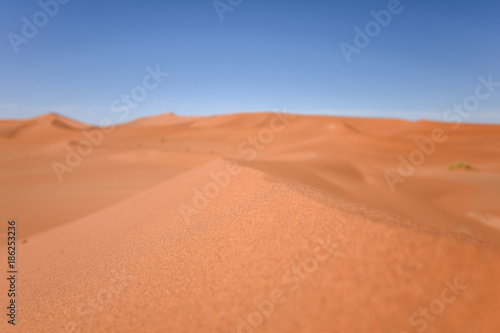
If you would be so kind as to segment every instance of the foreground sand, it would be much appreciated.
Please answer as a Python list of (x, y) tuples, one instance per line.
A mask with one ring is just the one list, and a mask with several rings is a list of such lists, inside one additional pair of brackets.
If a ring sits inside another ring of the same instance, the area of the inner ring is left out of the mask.
[[(206, 118), (181, 118), (170, 115), (136, 121), (116, 128), (102, 139), (71, 173), (65, 173), (60, 183), (50, 164), (65, 161), (68, 145), (76, 149), (91, 128), (51, 114), (26, 121), (5, 121), (0, 124), (0, 146), (2, 157), (1, 219), (16, 218), (20, 227), (18, 325), (13, 329), (3, 321), (0, 327), (24, 332), (139, 332), (420, 332), (499, 332), (500, 290), (496, 285), (500, 269), (499, 235), (500, 135), (499, 126), (462, 125), (455, 130), (451, 125), (435, 123), (262, 114), (234, 115)], [(437, 127), (448, 135), (412, 174), (391, 188), (386, 179), (387, 172), (397, 172), (399, 155), (409, 156), (417, 147), (413, 139), (429, 138)], [(469, 162), (473, 170), (448, 170), (449, 165), (459, 161)], [(257, 139), (253, 154), (250, 136)], [(1, 290), (7, 290), (6, 281), (2, 281)]]

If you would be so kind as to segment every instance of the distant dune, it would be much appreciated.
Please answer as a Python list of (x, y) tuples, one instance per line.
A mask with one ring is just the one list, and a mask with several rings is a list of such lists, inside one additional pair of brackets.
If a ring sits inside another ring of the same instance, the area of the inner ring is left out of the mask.
[(60, 134), (66, 131), (79, 131), (91, 127), (63, 117), (54, 113), (51, 113), (40, 116), (24, 121), (15, 120), (9, 121), (4, 121), (0, 122), (0, 137), (9, 138), (15, 138), (22, 139), (20, 138), (41, 139), (53, 139), (53, 137), (59, 137)]
[[(297, 332), (462, 332), (499, 332), (500, 290), (494, 286), (500, 273), (500, 126), (358, 118), (290, 115), (270, 112), (199, 117), (184, 117), (168, 114), (145, 118), (102, 130), (52, 113), (27, 120), (0, 121), (1, 180), (0, 209), (4, 222), (15, 217), (18, 227), (20, 277), (19, 324), (13, 332)], [(419, 312), (421, 308), (430, 308), (429, 317)], [(7, 290), (7, 281), (3, 280), (1, 290)]]
[(189, 123), (198, 119), (198, 117), (179, 117), (172, 113), (166, 113), (164, 114), (141, 118), (130, 122), (125, 125), (134, 126), (169, 126)]

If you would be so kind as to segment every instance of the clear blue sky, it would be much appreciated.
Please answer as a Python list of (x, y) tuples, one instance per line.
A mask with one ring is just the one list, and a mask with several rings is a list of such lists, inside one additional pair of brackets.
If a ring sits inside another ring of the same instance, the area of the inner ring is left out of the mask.
[[(448, 108), (474, 94), (480, 76), (500, 82), (500, 0), (464, 1), (401, 0), (401, 13), (392, 15), (391, 22), (347, 63), (339, 44), (345, 42), (354, 45), (355, 25), (363, 29), (373, 18), (369, 11), (388, 9), (388, 1), (320, 0), (244, 0), (220, 18), (211, 0), (135, 0), (109, 0), (105, 1), (75, 0), (60, 6), (59, 11), (44, 24), (43, 14), (38, 16), (38, 34), (17, 45), (18, 53), (14, 51), (9, 32), (23, 38), (23, 16), (32, 23), (41, 6), (34, 0), (1, 0), (0, 5), (0, 118), (25, 118), (52, 111), (83, 121), (97, 123), (104, 117), (120, 121), (111, 108), (112, 103), (142, 84), (148, 66), (169, 72), (169, 76), (132, 109), (125, 120), (163, 112), (172, 112), (182, 115), (205, 115), (249, 111), (284, 110), (300, 113), (405, 118), (441, 119)], [(480, 104), (466, 121), (500, 123), (500, 87)]]

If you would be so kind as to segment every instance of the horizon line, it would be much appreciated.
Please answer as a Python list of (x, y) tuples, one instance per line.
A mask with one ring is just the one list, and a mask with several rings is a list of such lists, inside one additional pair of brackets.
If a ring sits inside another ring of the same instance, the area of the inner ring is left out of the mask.
[[(242, 115), (261, 114), (271, 114), (276, 113), (293, 114), (297, 116), (310, 117), (350, 118), (353, 119), (380, 120), (388, 120), (403, 121), (413, 123), (422, 122), (426, 122), (446, 124), (464, 124), (477, 125), (496, 126), (500, 125), (500, 120), (490, 122), (476, 121), (463, 119), (459, 122), (455, 122), (442, 120), (438, 120), (430, 118), (424, 118), (410, 119), (401, 117), (379, 116), (351, 115), (316, 113), (288, 112), (283, 112), (274, 110), (269, 110), (265, 111), (247, 111), (225, 112), (217, 114), (179, 115), (172, 111), (161, 112), (149, 115), (144, 115), (122, 121), (113, 122), (109, 117), (102, 117), (100, 122), (106, 121), (111, 122), (108, 126), (124, 125), (141, 119), (152, 118), (166, 115), (170, 115), (181, 118), (183, 117), (190, 118), (188, 117), (206, 118), (222, 116)], [(52, 115), (68, 120), (95, 127), (106, 127), (92, 122), (84, 121), (57, 111), (49, 111), (34, 116), (23, 118), (16, 118), (12, 117), (0, 118), (0, 121), (28, 121), (34, 119)]]

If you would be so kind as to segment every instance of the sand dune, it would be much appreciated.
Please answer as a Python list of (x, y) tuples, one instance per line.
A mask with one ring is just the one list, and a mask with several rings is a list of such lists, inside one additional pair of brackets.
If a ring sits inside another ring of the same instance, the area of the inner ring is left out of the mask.
[[(134, 197), (82, 219), (34, 236), (23, 247), (24, 258), (23, 293), (19, 300), (26, 318), (19, 328), (33, 332), (41, 326), (50, 331), (100, 332), (119, 331), (203, 331), (244, 332), (252, 330), (266, 332), (328, 331), (335, 332), (397, 332), (412, 329), (407, 317), (441, 296), (442, 289), (455, 282), (464, 289), (454, 290), (458, 295), (437, 321), (428, 324), (428, 332), (469, 332), (477, 329), (477, 322), (483, 323), (483, 332), (492, 332), (500, 327), (495, 315), (500, 295), (497, 288), (492, 288), (500, 271), (500, 254), (487, 246), (442, 234), (427, 228), (304, 186), (296, 185), (246, 167), (228, 183), (226, 188), (203, 209), (184, 220), (178, 207), (190, 202), (192, 189), (212, 181), (208, 174), (226, 169), (226, 162), (219, 159), (188, 172)], [(267, 307), (266, 314), (254, 314), (260, 306)], [(268, 302), (278, 295), (276, 304)]]
[[(500, 291), (495, 287), (500, 268), (500, 209), (497, 205), (500, 191), (499, 126), (462, 124), (459, 128), (444, 123), (263, 113), (183, 118), (170, 114), (134, 121), (107, 132), (51, 114), (27, 120), (0, 122), (1, 179), (0, 204), (3, 219), (17, 218), (19, 247), (19, 318), (15, 330), (1, 322), (2, 330), (29, 332), (319, 332), (497, 332), (500, 328)], [(400, 175), (400, 155), (408, 161), (420, 154), (424, 160), (408, 175)], [(72, 171), (57, 175), (54, 163), (66, 166)], [(387, 174), (404, 180), (390, 185)], [(3, 279), (0, 288), (7, 291), (7, 281)]]
[(166, 113), (164, 114), (142, 118), (123, 124), (129, 126), (168, 126), (191, 123), (199, 118), (197, 117), (181, 117), (177, 116), (173, 113)]
[(0, 123), (0, 137), (7, 138), (14, 138), (19, 139), (28, 138), (33, 140), (38, 139), (48, 139), (59, 138), (63, 134), (69, 134), (68, 131), (78, 131), (92, 127), (90, 125), (82, 124), (66, 118), (54, 113), (50, 113), (41, 116), (35, 117), (26, 121), (5, 121), (4, 123)]

